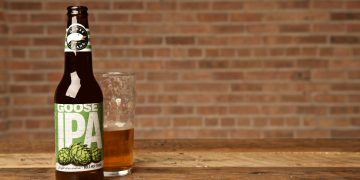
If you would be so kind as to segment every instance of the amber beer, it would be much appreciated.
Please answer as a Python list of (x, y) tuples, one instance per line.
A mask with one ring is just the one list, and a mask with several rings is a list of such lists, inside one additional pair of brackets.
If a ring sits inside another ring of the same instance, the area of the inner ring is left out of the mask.
[(56, 90), (54, 100), (55, 137), (56, 165), (56, 180), (98, 180), (103, 179), (103, 97), (102, 92), (93, 74), (92, 65), (92, 59), (88, 19), (87, 8), (83, 6), (69, 6), (67, 14), (68, 20), (65, 35), (64, 47), (65, 57), (65, 67), (63, 76)]
[(133, 152), (134, 132), (133, 128), (104, 128), (104, 147), (105, 145), (104, 154), (104, 171), (121, 171), (131, 169), (133, 162)]

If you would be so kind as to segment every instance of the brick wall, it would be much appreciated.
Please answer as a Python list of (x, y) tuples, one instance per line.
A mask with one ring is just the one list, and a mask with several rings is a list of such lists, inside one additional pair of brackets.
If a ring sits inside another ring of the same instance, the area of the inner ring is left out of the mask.
[(4, 7), (5, 4), (3, 0), (0, 0), (0, 52), (0, 135), (4, 135), (6, 131), (8, 126), (7, 115), (8, 96), (7, 87), (7, 78), (8, 80), (7, 74), (6, 61), (5, 61), (7, 57), (7, 51), (6, 38), (7, 32), (5, 20), (4, 15), (5, 8)]
[[(220, 0), (154, 0), (132, 1), (112, 0), (92, 1), (82, 1), (89, 9), (95, 71), (119, 71), (132, 70), (137, 73), (138, 100), (136, 134), (138, 138), (268, 138), (274, 137), (319, 138), (360, 137), (360, 0), (232, 0), (228, 1)], [(8, 117), (11, 133), (22, 134), (30, 132), (37, 135), (53, 134), (53, 112), (52, 107), (54, 90), (61, 77), (63, 69), (63, 40), (66, 21), (65, 10), (70, 3), (59, 0), (6, 0), (7, 45), (9, 50), (8, 63), (8, 83), (10, 94)], [(5, 102), (2, 97), (0, 102)]]

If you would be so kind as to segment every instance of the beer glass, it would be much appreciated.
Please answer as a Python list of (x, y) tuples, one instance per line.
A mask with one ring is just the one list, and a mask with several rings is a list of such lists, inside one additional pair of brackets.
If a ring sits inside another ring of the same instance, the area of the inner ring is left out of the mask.
[(131, 173), (133, 162), (133, 152), (134, 130), (135, 102), (136, 95), (135, 88), (135, 78), (134, 73), (124, 72), (111, 72), (98, 74), (96, 76), (103, 93), (104, 105), (104, 176), (124, 176)]

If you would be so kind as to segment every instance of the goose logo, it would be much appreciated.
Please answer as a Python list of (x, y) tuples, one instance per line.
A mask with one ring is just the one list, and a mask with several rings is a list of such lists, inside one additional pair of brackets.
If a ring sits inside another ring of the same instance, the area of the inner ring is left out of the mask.
[(83, 26), (80, 24), (73, 24), (67, 29), (66, 34), (66, 41), (65, 41), (68, 48), (72, 50), (81, 50), (87, 47), (89, 40), (89, 36), (87, 31), (84, 26)]

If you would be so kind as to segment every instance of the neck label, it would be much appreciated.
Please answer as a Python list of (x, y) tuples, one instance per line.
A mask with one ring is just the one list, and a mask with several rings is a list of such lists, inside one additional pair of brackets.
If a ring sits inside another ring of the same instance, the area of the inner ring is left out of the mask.
[(66, 29), (65, 40), (65, 52), (91, 52), (90, 35), (89, 29), (78, 23), (73, 23)]

